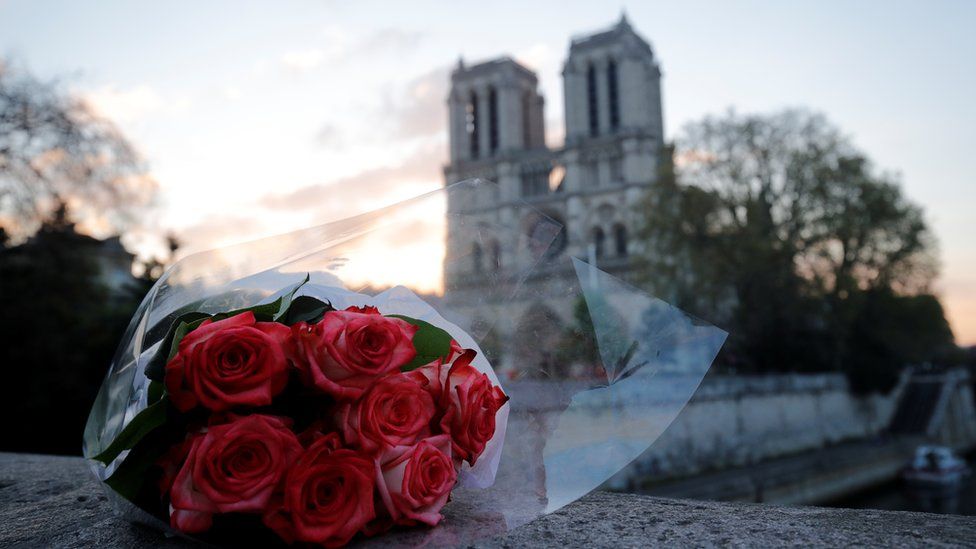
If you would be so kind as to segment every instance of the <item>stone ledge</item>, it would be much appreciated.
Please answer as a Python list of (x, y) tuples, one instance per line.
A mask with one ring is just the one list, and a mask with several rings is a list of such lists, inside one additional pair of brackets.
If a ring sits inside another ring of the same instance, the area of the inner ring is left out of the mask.
[[(478, 541), (477, 547), (525, 547), (548, 546), (579, 547), (710, 546), (846, 546), (857, 545), (901, 547), (928, 545), (971, 546), (976, 540), (976, 518), (918, 513), (772, 506), (662, 499), (636, 495), (596, 492), (569, 506), (500, 537)], [(115, 516), (108, 501), (80, 458), (0, 453), (0, 547), (101, 547), (106, 548), (189, 547), (186, 541), (167, 538), (152, 529), (132, 525)]]

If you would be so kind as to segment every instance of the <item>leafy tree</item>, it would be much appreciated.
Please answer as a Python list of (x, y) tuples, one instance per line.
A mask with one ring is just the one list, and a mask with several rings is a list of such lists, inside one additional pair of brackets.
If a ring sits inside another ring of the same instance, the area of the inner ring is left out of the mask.
[[(141, 287), (134, 280), (123, 288), (108, 288), (98, 253), (102, 242), (75, 231), (75, 221), (104, 229), (108, 237), (134, 225), (151, 202), (155, 187), (138, 155), (111, 123), (95, 115), (83, 102), (64, 93), (56, 83), (41, 82), (29, 74), (0, 59), (0, 311), (0, 371), (3, 375), (0, 411), (7, 420), (1, 449), (7, 450), (78, 454), (88, 411), (126, 325), (148, 285)], [(152, 265), (149, 274), (158, 274), (159, 266)]]
[(165, 237), (168, 253), (165, 258), (161, 258), (154, 256), (137, 262), (135, 268), (138, 274), (138, 283), (135, 288), (135, 290), (139, 298), (147, 294), (154, 284), (163, 274), (168, 265), (172, 264), (175, 260), (176, 254), (180, 246), (180, 242), (175, 235), (170, 234)]
[(850, 332), (852, 341), (847, 358), (846, 370), (853, 389), (857, 392), (865, 392), (875, 389), (886, 391), (897, 385), (899, 371), (891, 365), (907, 362), (919, 364), (933, 362), (945, 364), (962, 363), (961, 352), (952, 344), (953, 336), (939, 301), (932, 295), (898, 295), (889, 288), (881, 288), (858, 293), (854, 298), (857, 302)]
[(40, 223), (52, 213), (60, 200), (68, 201), (77, 220), (95, 222), (117, 234), (137, 221), (144, 208), (152, 203), (155, 186), (139, 156), (112, 123), (96, 115), (84, 102), (64, 93), (56, 83), (43, 82), (0, 58), (0, 223), (11, 236), (21, 241), (37, 230)]
[(27, 243), (0, 251), (0, 309), (6, 312), (0, 319), (0, 347), (3, 351), (0, 367), (4, 377), (0, 399), (3, 414), (7, 419), (2, 448), (6, 450), (72, 454), (80, 453), (82, 430), (91, 404), (125, 327), (142, 296), (110, 290), (103, 282), (100, 267), (93, 257), (99, 241), (77, 233), (62, 205)]
[[(875, 171), (867, 158), (821, 115), (792, 110), (770, 115), (741, 115), (731, 112), (721, 117), (708, 117), (687, 127), (675, 150), (669, 150), (659, 180), (641, 210), (647, 213), (642, 235), (648, 244), (643, 260), (648, 282), (661, 294), (693, 312), (730, 328), (730, 339), (720, 360), (725, 367), (748, 371), (809, 371), (851, 369), (866, 344), (862, 325), (864, 309), (877, 295), (925, 295), (937, 271), (933, 240), (919, 207), (903, 196), (897, 179)], [(890, 337), (879, 336), (889, 369), (925, 357), (899, 349)], [(951, 333), (935, 330), (939, 345), (951, 342)], [(908, 307), (908, 303), (896, 299), (897, 307)]]

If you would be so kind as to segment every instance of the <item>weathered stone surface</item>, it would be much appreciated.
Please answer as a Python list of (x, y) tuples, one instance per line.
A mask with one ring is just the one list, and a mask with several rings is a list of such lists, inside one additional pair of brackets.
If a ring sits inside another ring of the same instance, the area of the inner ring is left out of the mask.
[(765, 546), (824, 546), (837, 547), (862, 546), (892, 547), (943, 546), (973, 546), (976, 542), (976, 518), (903, 512), (852, 510), (805, 507), (776, 507), (754, 504), (736, 504), (665, 499), (603, 492), (596, 492), (560, 511), (512, 532), (507, 537), (485, 545), (513, 547), (542, 545), (620, 547), (673, 546), (683, 547), (702, 546), (760, 547)]
[[(976, 518), (916, 513), (771, 506), (690, 501), (596, 492), (560, 511), (512, 531), (506, 536), (478, 541), (477, 547), (555, 547), (735, 546), (951, 546), (976, 546)], [(75, 458), (0, 453), (0, 547), (99, 547), (104, 548), (189, 547), (189, 542), (168, 538), (153, 529), (132, 525), (115, 516), (105, 494), (89, 474), (83, 460)]]

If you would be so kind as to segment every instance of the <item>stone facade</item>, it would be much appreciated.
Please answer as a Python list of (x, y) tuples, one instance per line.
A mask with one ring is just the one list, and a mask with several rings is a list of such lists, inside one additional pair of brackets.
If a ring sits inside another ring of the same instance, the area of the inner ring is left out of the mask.
[(618, 474), (610, 484), (619, 489), (638, 479), (660, 480), (692, 476), (705, 472), (753, 465), (778, 457), (809, 452), (845, 441), (864, 440), (878, 435), (888, 426), (899, 402), (907, 377), (888, 395), (857, 396), (852, 394), (843, 374), (827, 373), (823, 374), (790, 374), (759, 376), (709, 376), (701, 385), (693, 398), (659, 439), (627, 469)]
[[(551, 324), (548, 332), (554, 333), (571, 317), (573, 302), (559, 293), (574, 276), (568, 257), (587, 258), (604, 270), (626, 278), (633, 256), (641, 244), (632, 238), (637, 229), (637, 208), (647, 187), (655, 182), (663, 141), (663, 129), (659, 66), (650, 45), (623, 18), (609, 30), (572, 39), (563, 70), (566, 138), (559, 148), (546, 147), (542, 98), (535, 73), (507, 57), (469, 66), (460, 61), (452, 74), (449, 99), (450, 163), (445, 168), (445, 184), (477, 177), (498, 183), (451, 195), (448, 200), (448, 237), (445, 267), (445, 298), (453, 308), (484, 307), (487, 286), (516, 280), (537, 259), (520, 252), (519, 243), (531, 234), (542, 213), (564, 227), (525, 286), (527, 296), (509, 305), (511, 325), (497, 327), (503, 339), (531, 314), (534, 327), (540, 318)], [(492, 231), (465, 231), (456, 226), (463, 216), (465, 224), (485, 224)]]

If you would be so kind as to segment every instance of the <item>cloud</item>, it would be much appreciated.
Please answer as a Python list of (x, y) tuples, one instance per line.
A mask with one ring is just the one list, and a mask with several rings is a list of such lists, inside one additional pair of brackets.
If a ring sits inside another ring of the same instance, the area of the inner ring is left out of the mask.
[(238, 215), (214, 215), (196, 223), (180, 228), (173, 231), (177, 239), (181, 244), (179, 255), (182, 256), (199, 251), (215, 248), (252, 239), (262, 235), (266, 227), (256, 222), (254, 217)]
[(326, 52), (322, 49), (315, 48), (306, 50), (287, 52), (281, 56), (281, 62), (287, 68), (297, 72), (305, 72), (313, 69), (319, 66), (326, 58)]
[(159, 111), (165, 106), (165, 102), (161, 95), (151, 87), (146, 84), (124, 89), (116, 85), (107, 85), (82, 94), (83, 100), (98, 114), (119, 123), (130, 123), (141, 119), (148, 115)]
[(546, 141), (551, 148), (557, 148), (563, 146), (565, 139), (565, 123), (562, 117), (556, 118), (548, 118), (545, 125)]
[(408, 82), (404, 95), (396, 99), (388, 98), (387, 104), (384, 110), (384, 117), (392, 123), (392, 137), (397, 138), (410, 138), (431, 136), (446, 131), (447, 122), (446, 98), (449, 90), (450, 68), (445, 66), (425, 73)]
[(230, 101), (237, 101), (243, 98), (244, 95), (242, 89), (235, 85), (227, 85), (223, 87), (221, 94), (224, 98)]
[(306, 186), (286, 194), (267, 195), (258, 202), (261, 207), (292, 212), (312, 212), (315, 219), (322, 221), (341, 218), (360, 213), (437, 188), (441, 183), (440, 167), (445, 153), (442, 142), (417, 148), (412, 155), (398, 165), (373, 168), (328, 183)]
[[(187, 245), (177, 253), (180, 258), (197, 251), (216, 248), (339, 220), (394, 204), (436, 189), (442, 185), (440, 167), (445, 155), (443, 143), (431, 144), (414, 148), (413, 153), (398, 164), (373, 168), (323, 184), (307, 186), (288, 193), (267, 195), (255, 203), (245, 206), (246, 216), (240, 213), (218, 214), (178, 230), (175, 234)], [(445, 216), (442, 202), (432, 200), (424, 203), (422, 210), (412, 209), (391, 215), (392, 224), (377, 224), (377, 230), (357, 241), (359, 248), (333, 248), (330, 252), (342, 257), (352, 253), (356, 260), (342, 266), (342, 280), (352, 288), (365, 285), (384, 287), (401, 284), (426, 292), (440, 291), (445, 234)]]
[(415, 48), (424, 35), (419, 32), (392, 28), (380, 29), (359, 39), (341, 27), (331, 26), (324, 28), (313, 47), (286, 52), (281, 56), (280, 61), (287, 69), (296, 72), (307, 72), (328, 64), (339, 63), (353, 59), (358, 59), (379, 53), (392, 51), (400, 55)]
[[(446, 135), (447, 127), (447, 116), (446, 99), (449, 87), (449, 68), (445, 66), (422, 74), (408, 81), (405, 86), (387, 88), (383, 104), (371, 114), (376, 120), (369, 127), (369, 139), (373, 140), (378, 132), (391, 141), (407, 141), (419, 138), (428, 138)], [(332, 123), (326, 122), (315, 135), (315, 142), (320, 146), (328, 148), (339, 148), (349, 136), (344, 134)]]
[(301, 73), (313, 70), (323, 65), (333, 63), (346, 57), (353, 51), (351, 47), (353, 40), (349, 33), (341, 27), (332, 25), (324, 28), (315, 39), (313, 44), (308, 48), (286, 52), (281, 56), (280, 61), (285, 68), (293, 72)]
[(413, 219), (402, 224), (395, 233), (390, 233), (384, 234), (384, 241), (385, 245), (391, 248), (396, 248), (415, 244), (424, 237), (422, 235), (435, 235), (440, 236), (444, 229), (445, 220), (443, 216), (439, 216), (420, 219)]
[(316, 133), (315, 140), (317, 144), (325, 148), (332, 149), (340, 149), (343, 145), (342, 133), (334, 124), (326, 124)]
[(539, 74), (549, 69), (551, 64), (553, 64), (556, 58), (550, 45), (546, 43), (537, 43), (522, 51), (515, 54), (516, 61)]
[(422, 32), (406, 30), (394, 28), (380, 29), (374, 33), (364, 38), (357, 48), (359, 52), (372, 53), (387, 50), (402, 52), (406, 50), (411, 50), (419, 44), (424, 36)]
[[(442, 287), (442, 270), (446, 226), (445, 221), (444, 203), (436, 198), (407, 209), (387, 212), (373, 230), (349, 243), (348, 248), (341, 244), (329, 251), (336, 256), (353, 258), (338, 271), (347, 287), (354, 288), (362, 286), (385, 287), (401, 284), (424, 292), (439, 292)], [(391, 205), (437, 189), (442, 185), (440, 167), (445, 152), (443, 142), (416, 147), (413, 154), (397, 165), (372, 168), (325, 184), (308, 186), (286, 194), (267, 196), (258, 204), (268, 212), (267, 216), (283, 215), (308, 219), (310, 225), (336, 221)]]

